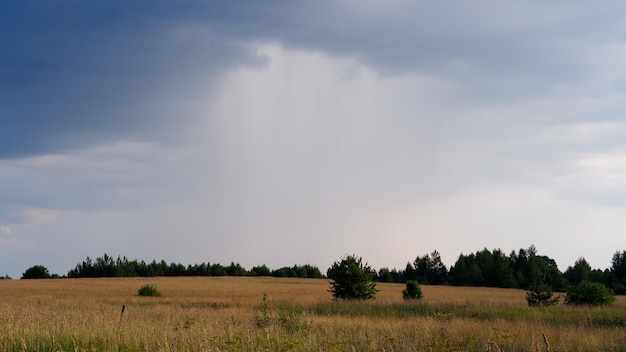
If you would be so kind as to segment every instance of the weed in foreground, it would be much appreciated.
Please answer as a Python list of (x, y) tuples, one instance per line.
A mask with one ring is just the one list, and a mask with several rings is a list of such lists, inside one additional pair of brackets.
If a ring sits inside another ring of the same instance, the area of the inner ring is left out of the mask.
[(255, 316), (254, 323), (257, 328), (267, 328), (273, 325), (275, 325), (286, 331), (291, 333), (301, 329), (305, 325), (301, 320), (301, 316), (303, 312), (302, 308), (293, 304), (281, 304), (276, 308), (274, 314), (267, 301), (267, 295), (264, 292), (261, 305), (257, 308), (257, 312)]
[(262, 304), (258, 307), (256, 316), (254, 320), (256, 328), (266, 328), (271, 324), (271, 320), (270, 311), (267, 301), (267, 295), (268, 294), (264, 293), (262, 299)]

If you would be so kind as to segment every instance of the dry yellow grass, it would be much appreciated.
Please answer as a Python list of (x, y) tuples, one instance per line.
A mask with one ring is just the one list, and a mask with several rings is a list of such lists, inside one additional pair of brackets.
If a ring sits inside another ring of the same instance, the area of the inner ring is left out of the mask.
[[(459, 350), (502, 351), (626, 350), (626, 335), (624, 326), (599, 325), (591, 326), (561, 318), (559, 314), (587, 319), (608, 314), (626, 321), (626, 298), (619, 296), (612, 308), (590, 308), (558, 307), (553, 310), (539, 311), (526, 307), (524, 290), (436, 286), (422, 286), (425, 298), (419, 303), (404, 303), (401, 294), (404, 284), (380, 284), (376, 301), (358, 304), (333, 302), (327, 280), (224, 277), (181, 277), (172, 278), (59, 279), (55, 280), (0, 280), (0, 351), (228, 351), (248, 350), (345, 351), (393, 350), (398, 351), (438, 351)], [(137, 297), (138, 288), (146, 284), (156, 285), (162, 297)], [(425, 314), (403, 313), (404, 308), (415, 304), (429, 307), (434, 310)], [(271, 319), (267, 325), (257, 324), (264, 313), (260, 308), (263, 294), (267, 295), (267, 317)], [(347, 308), (343, 314), (320, 314), (318, 308), (339, 307)], [(486, 314), (489, 318), (463, 316), (456, 313), (455, 306), (474, 314)], [(377, 309), (375, 314), (359, 313), (363, 307)], [(122, 305), (127, 306), (124, 315), (120, 317)], [(438, 306), (453, 310), (438, 312)]]

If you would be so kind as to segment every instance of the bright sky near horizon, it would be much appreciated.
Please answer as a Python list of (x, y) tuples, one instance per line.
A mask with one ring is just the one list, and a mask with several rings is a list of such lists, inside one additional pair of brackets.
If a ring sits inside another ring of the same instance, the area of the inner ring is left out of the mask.
[(344, 254), (357, 254), (374, 267), (402, 268), (417, 256), (438, 250), (449, 267), (460, 254), (499, 247), (506, 253), (535, 244), (540, 254), (554, 257), (562, 271), (583, 256), (595, 268), (609, 268), (612, 255), (626, 246), (626, 6), (622, 1), (385, 1), (363, 0), (315, 1), (40, 1), (0, 2), (0, 273), (19, 278), (27, 268), (38, 263), (63, 276), (87, 256), (108, 255), (188, 264), (237, 262), (247, 268), (264, 263), (272, 268), (310, 263), (324, 270)]

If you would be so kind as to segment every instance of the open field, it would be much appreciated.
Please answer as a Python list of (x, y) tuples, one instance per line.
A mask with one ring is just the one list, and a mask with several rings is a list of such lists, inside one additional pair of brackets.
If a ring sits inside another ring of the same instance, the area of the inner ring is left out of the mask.
[[(237, 277), (193, 277), (161, 278), (70, 279), (44, 280), (0, 280), (0, 351), (320, 351), (603, 351), (626, 351), (626, 297), (618, 296), (614, 306), (598, 308), (561, 306), (543, 309), (527, 308), (522, 290), (437, 286), (422, 286), (425, 298), (417, 303), (403, 302), (401, 294), (404, 284), (378, 284), (380, 291), (375, 302), (335, 302), (328, 291), (328, 280)], [(156, 285), (162, 297), (139, 297), (136, 290), (145, 284)], [(122, 316), (121, 311), (123, 304), (126, 308)]]

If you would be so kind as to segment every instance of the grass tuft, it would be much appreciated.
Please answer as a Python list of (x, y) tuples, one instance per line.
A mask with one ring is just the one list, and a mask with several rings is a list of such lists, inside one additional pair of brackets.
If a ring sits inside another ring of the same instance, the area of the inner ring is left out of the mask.
[(161, 295), (160, 291), (158, 291), (155, 285), (143, 285), (138, 291), (137, 295), (139, 296), (150, 297), (160, 297)]

